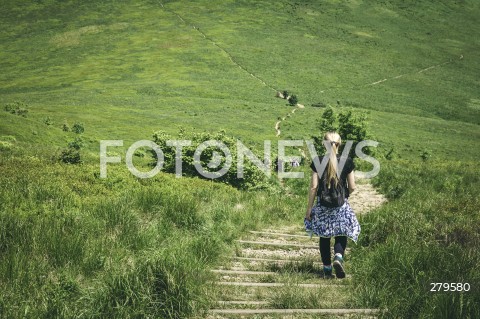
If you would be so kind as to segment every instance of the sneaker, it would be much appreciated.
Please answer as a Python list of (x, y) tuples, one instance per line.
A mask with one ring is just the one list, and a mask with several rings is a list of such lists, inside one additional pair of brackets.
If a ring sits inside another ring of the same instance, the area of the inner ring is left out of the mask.
[(346, 276), (343, 265), (343, 259), (340, 255), (336, 255), (334, 259), (333, 266), (334, 270), (335, 268), (335, 273), (337, 278), (345, 278)]
[(332, 277), (332, 266), (323, 266), (323, 270), (324, 278), (327, 278)]

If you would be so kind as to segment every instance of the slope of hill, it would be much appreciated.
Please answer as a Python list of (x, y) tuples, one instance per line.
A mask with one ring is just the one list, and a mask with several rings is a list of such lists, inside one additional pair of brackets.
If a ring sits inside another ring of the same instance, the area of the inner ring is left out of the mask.
[[(478, 142), (480, 138), (480, 62), (477, 58), (480, 5), (478, 1), (300, 1), (86, 1), (4, 1), (0, 14), (0, 107), (0, 282), (6, 291), (0, 297), (0, 317), (135, 317), (158, 316), (175, 318), (198, 315), (211, 301), (204, 282), (210, 267), (241, 232), (277, 222), (302, 223), (308, 180), (286, 181), (290, 196), (269, 192), (244, 192), (198, 179), (179, 179), (162, 173), (153, 180), (135, 180), (123, 166), (109, 165), (113, 172), (107, 180), (99, 179), (99, 140), (124, 139), (124, 147), (114, 150), (121, 155), (134, 140), (151, 139), (155, 130), (174, 134), (180, 130), (216, 132), (223, 129), (252, 148), (261, 148), (265, 139), (276, 141), (274, 125), (282, 116), (281, 139), (308, 139), (318, 132), (317, 125), (325, 108), (311, 105), (333, 105), (335, 110), (351, 109), (368, 114), (370, 132), (380, 143), (376, 157), (382, 162), (381, 174), (372, 182), (388, 197), (390, 202), (362, 219), (363, 232), (358, 248), (352, 251), (352, 263), (356, 263), (356, 303), (364, 307), (388, 309), (390, 317), (478, 318), (480, 256), (475, 248), (480, 244), (479, 215)], [(58, 164), (59, 150), (79, 136), (62, 128), (83, 125), (82, 165)], [(470, 283), (471, 292), (429, 293), (429, 282)], [(293, 92), (306, 107), (293, 113), (283, 100), (274, 98), (276, 90)], [(17, 106), (29, 109), (25, 117), (10, 111)], [(146, 165), (149, 159), (136, 158)]]

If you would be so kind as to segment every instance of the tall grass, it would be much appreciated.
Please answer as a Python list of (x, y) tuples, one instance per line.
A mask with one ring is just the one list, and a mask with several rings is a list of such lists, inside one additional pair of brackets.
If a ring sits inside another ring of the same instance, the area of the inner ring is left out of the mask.
[[(363, 233), (359, 242), (360, 248), (353, 251), (357, 282), (356, 294), (365, 306), (388, 308), (388, 317), (403, 318), (478, 318), (480, 314), (480, 307), (478, 303), (480, 299), (480, 255), (477, 248), (480, 243), (480, 219), (478, 194), (480, 187), (477, 164), (473, 162), (433, 162), (418, 163), (403, 161), (388, 164), (375, 182), (393, 201), (363, 218), (362, 229)], [(431, 283), (469, 283), (472, 289), (467, 292), (431, 292)]]
[(172, 318), (186, 317), (201, 313), (208, 307), (210, 300), (210, 274), (205, 270), (227, 250), (227, 245), (246, 228), (255, 229), (265, 222), (289, 218), (288, 212), (294, 211), (294, 201), (282, 201), (275, 199), (276, 204), (264, 210), (267, 198), (274, 195), (266, 193), (242, 193), (225, 185), (193, 179), (177, 179), (173, 176), (162, 175), (150, 180), (138, 180), (123, 170), (112, 167), (110, 179), (102, 180), (95, 178), (98, 167), (86, 165), (74, 166), (53, 164), (45, 160), (9, 157), (1, 159), (0, 168), (3, 177), (0, 181), (0, 281), (3, 291), (0, 297), (0, 318), (50, 318), (54, 317), (75, 318), (102, 318), (107, 317), (140, 318), (149, 317)]

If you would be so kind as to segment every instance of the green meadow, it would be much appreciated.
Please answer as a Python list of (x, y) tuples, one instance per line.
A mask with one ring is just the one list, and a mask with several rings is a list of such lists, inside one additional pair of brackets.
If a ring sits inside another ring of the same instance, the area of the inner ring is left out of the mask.
[[(390, 201), (361, 218), (362, 233), (349, 258), (355, 276), (352, 294), (358, 307), (383, 308), (385, 318), (480, 318), (480, 257), (479, 148), (480, 132), (480, 36), (480, 2), (472, 0), (446, 1), (365, 1), (357, 0), (293, 1), (148, 1), (3, 1), (0, 10), (0, 303), (0, 318), (202, 318), (213, 303), (210, 268), (234, 249), (234, 241), (245, 232), (271, 225), (302, 224), (309, 180), (286, 180), (284, 185), (273, 180), (270, 190), (244, 191), (225, 184), (189, 177), (179, 178), (164, 172), (151, 179), (137, 179), (125, 167), (125, 152), (134, 141), (153, 138), (154, 131), (176, 136), (182, 129), (190, 133), (214, 133), (222, 130), (261, 155), (264, 140), (271, 140), (274, 147), (278, 139), (307, 139), (321, 135), (318, 125), (326, 106), (366, 115), (370, 137), (379, 142), (375, 154), (382, 168), (372, 182)], [(99, 140), (124, 140), (124, 147), (109, 147), (109, 154), (122, 156), (122, 164), (108, 164), (108, 179), (99, 178)], [(59, 160), (63, 150), (79, 136), (81, 164), (66, 164)], [(470, 283), (470, 292), (430, 292), (431, 283)], [(296, 95), (305, 108), (298, 108), (294, 114), (286, 101), (275, 97), (276, 92), (285, 90)], [(152, 158), (144, 150), (134, 156), (134, 162), (147, 171)], [(281, 118), (281, 137), (276, 137), (275, 124)], [(71, 130), (76, 124), (85, 129), (80, 135)], [(308, 164), (300, 169), (308, 174)]]

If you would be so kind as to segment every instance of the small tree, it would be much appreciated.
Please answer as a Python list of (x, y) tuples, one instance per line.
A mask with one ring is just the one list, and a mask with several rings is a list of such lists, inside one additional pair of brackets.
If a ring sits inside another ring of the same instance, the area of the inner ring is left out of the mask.
[(286, 99), (287, 99), (289, 95), (288, 91), (285, 90), (281, 93), (283, 94), (283, 98)]
[(81, 163), (81, 158), (79, 150), (69, 147), (62, 150), (60, 156), (60, 160), (65, 163), (70, 164), (77, 164)]
[(66, 120), (62, 126), (62, 130), (65, 132), (69, 132), (70, 130), (70, 128), (67, 122), (66, 123)]
[[(345, 110), (340, 112), (338, 116), (338, 132), (344, 140), (353, 140), (352, 150), (355, 150), (356, 145), (360, 142), (364, 140), (370, 139), (367, 127), (368, 126), (366, 113), (362, 112), (355, 112), (355, 113), (350, 110)], [(368, 147), (367, 149), (363, 150), (364, 154), (373, 155), (374, 151)]]
[[(344, 110), (337, 115), (332, 107), (328, 107), (323, 113), (318, 127), (321, 133), (321, 136), (311, 136), (318, 150), (322, 147), (323, 134), (329, 131), (335, 131), (339, 133), (343, 141), (349, 140), (353, 141), (352, 150), (353, 151), (359, 142), (371, 138), (367, 128), (368, 126), (366, 113), (362, 112), (352, 112), (352, 110)], [(364, 149), (363, 152), (369, 155), (373, 155), (374, 151), (371, 149)]]
[(291, 106), (295, 106), (298, 102), (297, 96), (295, 95), (293, 95), (289, 97), (288, 100), (288, 101)]
[(337, 129), (335, 123), (337, 118), (332, 108), (328, 107), (329, 108), (326, 108), (322, 115), (319, 126), (320, 131), (325, 132), (331, 131), (335, 131)]
[(81, 137), (74, 137), (76, 138), (72, 141), (68, 143), (68, 147), (76, 150), (80, 150), (84, 145), (83, 140)]
[(72, 128), (72, 131), (77, 134), (82, 134), (84, 131), (84, 125), (81, 123), (77, 123), (79, 122), (75, 123), (74, 124)]
[(325, 133), (331, 131), (336, 131), (337, 129), (336, 124), (336, 120), (337, 118), (335, 114), (333, 109), (331, 107), (327, 107), (329, 108), (326, 108), (321, 117), (320, 122), (318, 126), (319, 131), (322, 133), (321, 136), (317, 135), (312, 136), (315, 146), (317, 150), (322, 148), (323, 133)]

